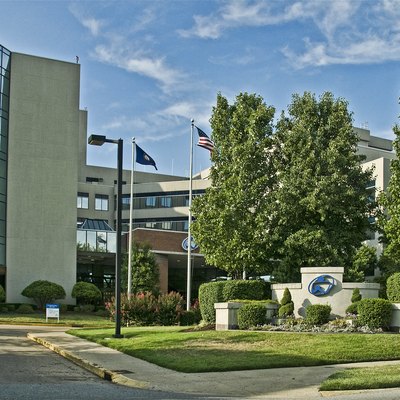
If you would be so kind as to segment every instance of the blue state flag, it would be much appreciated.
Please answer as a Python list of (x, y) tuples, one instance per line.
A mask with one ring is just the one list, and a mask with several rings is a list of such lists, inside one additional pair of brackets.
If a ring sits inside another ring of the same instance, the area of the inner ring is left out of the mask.
[(143, 165), (152, 165), (157, 170), (156, 164), (153, 158), (146, 153), (143, 149), (136, 144), (136, 162)]

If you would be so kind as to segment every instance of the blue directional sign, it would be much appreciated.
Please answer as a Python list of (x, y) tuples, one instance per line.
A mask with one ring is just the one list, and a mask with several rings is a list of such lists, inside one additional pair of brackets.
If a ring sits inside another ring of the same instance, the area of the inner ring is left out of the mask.
[(335, 279), (329, 275), (322, 275), (313, 279), (310, 283), (308, 287), (308, 290), (310, 294), (317, 296), (323, 296), (328, 294), (335, 285)]

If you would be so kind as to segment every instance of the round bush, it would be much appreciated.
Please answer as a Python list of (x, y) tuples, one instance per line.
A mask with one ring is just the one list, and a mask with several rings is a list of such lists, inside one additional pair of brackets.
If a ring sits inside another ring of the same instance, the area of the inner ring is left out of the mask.
[(358, 305), (358, 320), (360, 325), (364, 326), (368, 326), (369, 328), (376, 329), (380, 328), (385, 329), (389, 327), (391, 319), (392, 313), (392, 306), (391, 302), (385, 299), (377, 298), (367, 298), (361, 300)]
[(330, 314), (331, 312), (331, 305), (315, 304), (313, 305), (309, 305), (306, 309), (306, 322), (311, 325), (322, 325), (328, 323)]
[(92, 305), (98, 303), (102, 298), (102, 294), (99, 288), (95, 285), (91, 283), (87, 282), (77, 282), (74, 286), (72, 292), (72, 297), (77, 299), (79, 304), (88, 305)]
[(55, 301), (57, 299), (64, 299), (66, 295), (64, 288), (60, 285), (55, 283), (44, 280), (39, 280), (33, 282), (24, 289), (21, 294), (26, 297), (31, 298), (35, 301), (40, 309), (44, 307), (46, 303), (50, 303)]
[(386, 289), (387, 299), (392, 302), (400, 302), (400, 274), (399, 272), (391, 275), (387, 280), (386, 285)]
[(250, 327), (254, 327), (260, 325), (264, 325), (266, 322), (266, 309), (264, 305), (260, 304), (253, 304), (249, 303), (251, 304), (246, 304), (241, 307), (238, 311), (238, 325), (240, 329), (249, 329)]
[(5, 297), (5, 292), (4, 288), (0, 285), (0, 303), (4, 303), (5, 301), (6, 295)]

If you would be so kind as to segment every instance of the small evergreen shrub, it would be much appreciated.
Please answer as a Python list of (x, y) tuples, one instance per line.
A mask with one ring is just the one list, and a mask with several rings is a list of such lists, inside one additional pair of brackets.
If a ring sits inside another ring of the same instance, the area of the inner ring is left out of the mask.
[(392, 305), (390, 301), (385, 299), (375, 298), (367, 298), (360, 301), (358, 307), (358, 320), (360, 325), (364, 326), (368, 326), (369, 328), (376, 329), (380, 328), (385, 329), (389, 327), (391, 319), (392, 313)]
[(281, 305), (278, 311), (278, 314), (280, 318), (288, 317), (293, 315), (294, 311), (294, 304), (292, 300), (291, 294), (288, 288), (285, 288), (281, 301)]
[(0, 303), (4, 303), (6, 298), (5, 293), (5, 291), (3, 287), (2, 286), (1, 284), (0, 287)]
[(400, 273), (398, 272), (393, 274), (387, 279), (386, 285), (386, 289), (387, 299), (392, 302), (399, 303), (400, 301)]
[(362, 296), (360, 292), (359, 288), (355, 288), (352, 293), (351, 302), (351, 303), (355, 303), (360, 301), (362, 298)]
[(306, 309), (306, 315), (305, 322), (311, 325), (322, 325), (328, 323), (330, 314), (331, 312), (331, 305), (315, 304), (313, 305), (309, 305)]
[(16, 310), (15, 312), (21, 314), (30, 314), (34, 313), (34, 310), (32, 306), (28, 304), (21, 304)]
[(26, 297), (31, 298), (37, 303), (39, 309), (43, 309), (46, 303), (50, 303), (55, 301), (57, 299), (64, 299), (66, 295), (64, 288), (60, 285), (56, 283), (45, 280), (39, 280), (33, 282), (24, 289), (21, 294)]
[(359, 301), (358, 301), (350, 304), (346, 309), (346, 314), (357, 315), (358, 315), (358, 309)]
[(264, 305), (252, 303), (248, 303), (243, 305), (238, 311), (238, 323), (239, 329), (248, 329), (260, 325), (264, 325), (266, 322), (266, 310)]
[(72, 297), (77, 299), (79, 304), (91, 304), (96, 305), (102, 298), (102, 294), (99, 288), (95, 285), (91, 283), (87, 282), (77, 282), (74, 286), (72, 292)]

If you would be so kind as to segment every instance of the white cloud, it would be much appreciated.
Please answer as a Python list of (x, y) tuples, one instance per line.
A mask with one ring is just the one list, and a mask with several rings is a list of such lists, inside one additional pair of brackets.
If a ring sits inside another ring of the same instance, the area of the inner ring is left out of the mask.
[(162, 90), (167, 93), (177, 89), (182, 88), (182, 84), (186, 77), (183, 73), (167, 66), (164, 58), (151, 57), (145, 54), (141, 50), (136, 51), (128, 48), (124, 48), (119, 41), (106, 45), (97, 45), (92, 55), (94, 58), (101, 62), (116, 66), (130, 72), (139, 74), (155, 80), (160, 83)]
[(74, 3), (73, 3), (69, 6), (69, 10), (80, 23), (86, 28), (90, 31), (91, 35), (95, 36), (95, 37), (100, 35), (101, 31), (101, 30), (106, 24), (107, 23), (103, 20), (94, 18), (94, 17), (84, 15), (84, 13), (81, 9), (78, 4)]

